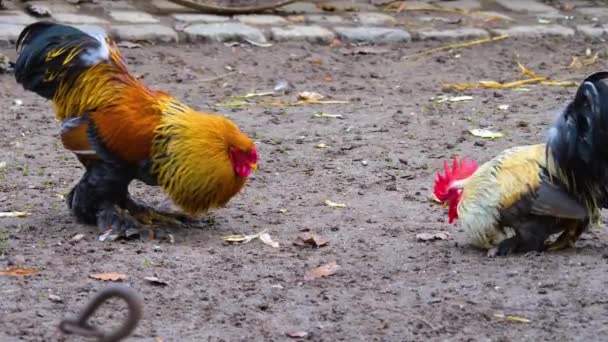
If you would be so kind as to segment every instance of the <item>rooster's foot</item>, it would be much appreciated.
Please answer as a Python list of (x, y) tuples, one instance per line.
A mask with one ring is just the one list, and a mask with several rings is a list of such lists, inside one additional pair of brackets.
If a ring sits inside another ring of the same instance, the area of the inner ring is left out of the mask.
[(130, 212), (132, 216), (140, 222), (149, 225), (158, 224), (166, 226), (179, 226), (195, 222), (195, 220), (187, 215), (175, 212), (163, 212), (153, 208), (148, 205), (129, 196), (127, 200), (126, 209)]
[(99, 241), (114, 241), (120, 239), (126, 239), (130, 240), (137, 239), (157, 239), (167, 234), (154, 228), (144, 226), (127, 211), (115, 205), (108, 205), (108, 206), (100, 210), (97, 215), (97, 224), (103, 234), (99, 237)]
[(578, 237), (575, 231), (565, 230), (559, 236), (554, 242), (545, 243), (545, 251), (557, 251), (575, 247), (575, 244)]

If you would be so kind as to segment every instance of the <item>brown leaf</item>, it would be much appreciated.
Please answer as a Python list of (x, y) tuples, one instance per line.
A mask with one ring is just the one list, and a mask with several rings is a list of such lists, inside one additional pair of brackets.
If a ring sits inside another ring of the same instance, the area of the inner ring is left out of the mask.
[(308, 281), (323, 277), (334, 275), (341, 267), (334, 261), (329, 263), (313, 269), (307, 271), (304, 276), (304, 279)]
[(128, 275), (121, 273), (117, 273), (110, 272), (106, 273), (90, 274), (89, 277), (97, 280), (106, 281), (121, 281), (126, 279)]
[(321, 247), (327, 245), (329, 241), (321, 236), (315, 233), (309, 232), (305, 232), (307, 233), (303, 233), (298, 236), (298, 240), (294, 244), (303, 246), (304, 244), (303, 243), (309, 244), (315, 247)]
[(308, 336), (308, 333), (305, 331), (289, 331), (291, 332), (286, 332), (286, 334), (288, 337), (295, 338), (303, 338)]
[(444, 240), (448, 239), (451, 233), (447, 232), (438, 232), (436, 233), (421, 233), (416, 235), (417, 240), (422, 241)]
[(0, 270), (0, 275), (13, 276), (24, 276), (33, 274), (37, 272), (36, 270), (32, 269), (25, 268), (19, 267), (12, 267), (2, 270)]
[(144, 277), (144, 279), (153, 285), (156, 285), (165, 286), (169, 283), (156, 277)]

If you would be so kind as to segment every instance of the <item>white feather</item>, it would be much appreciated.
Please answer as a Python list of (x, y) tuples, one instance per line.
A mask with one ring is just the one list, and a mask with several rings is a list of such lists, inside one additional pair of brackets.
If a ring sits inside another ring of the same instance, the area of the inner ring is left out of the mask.
[(110, 60), (110, 54), (109, 47), (106, 40), (107, 34), (102, 30), (96, 30), (90, 29), (88, 33), (92, 37), (96, 39), (100, 43), (100, 47), (96, 49), (88, 49), (80, 55), (80, 59), (88, 66), (97, 64), (98, 63)]

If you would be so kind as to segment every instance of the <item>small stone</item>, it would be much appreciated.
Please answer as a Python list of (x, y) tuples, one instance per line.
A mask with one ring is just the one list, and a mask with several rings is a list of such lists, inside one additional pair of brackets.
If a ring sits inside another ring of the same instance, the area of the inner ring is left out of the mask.
[(37, 20), (36, 19), (24, 13), (17, 11), (0, 11), (0, 23), (5, 24), (11, 24), (15, 25), (19, 24), (26, 25), (33, 23)]
[(0, 41), (12, 41), (10, 42), (16, 41), (19, 36), (21, 32), (25, 27), (24, 25), (6, 24), (0, 23)]
[(377, 10), (373, 5), (359, 1), (360, 2), (355, 2), (351, 0), (338, 0), (340, 1), (322, 2), (321, 8), (325, 10), (329, 10), (337, 12), (352, 12), (373, 11)]
[(271, 25), (276, 26), (286, 25), (289, 22), (283, 18), (279, 16), (273, 15), (240, 15), (235, 17), (238, 21), (244, 24), (252, 25), (269, 26)]
[(472, 17), (478, 20), (486, 20), (490, 18), (497, 18), (504, 21), (513, 21), (515, 20), (511, 17), (505, 14), (497, 12), (491, 11), (477, 11), (470, 14)]
[(156, 9), (161, 12), (169, 13), (184, 12), (196, 12), (196, 10), (182, 6), (178, 4), (171, 2), (167, 0), (152, 0), (150, 4), (150, 5)]
[(481, 9), (481, 2), (478, 0), (454, 0), (450, 1), (444, 1), (434, 2), (434, 4), (440, 7), (445, 8), (459, 9), (470, 10), (477, 10)]
[(340, 39), (353, 42), (369, 42), (378, 44), (389, 43), (407, 42), (411, 41), (411, 35), (406, 31), (400, 29), (390, 28), (368, 27), (336, 27), (335, 30), (340, 38)]
[(584, 15), (589, 17), (600, 18), (607, 18), (608, 16), (608, 8), (606, 7), (584, 7), (580, 8), (575, 9)]
[(576, 31), (581, 34), (588, 37), (597, 38), (604, 36), (607, 32), (606, 28), (605, 27), (601, 27), (590, 25), (577, 25), (576, 27)]
[(115, 11), (111, 11), (108, 13), (110, 17), (116, 21), (120, 22), (135, 23), (158, 23), (159, 21), (158, 19), (149, 14), (144, 12), (134, 11), (121, 11), (117, 10)]
[(500, 35), (506, 34), (513, 38), (520, 37), (531, 37), (554, 36), (569, 37), (574, 35), (574, 30), (570, 28), (564, 26), (558, 25), (532, 25), (528, 26), (516, 26), (505, 29), (496, 29), (491, 31), (494, 33)]
[(366, 160), (362, 160), (361, 163), (363, 166), (367, 166), (368, 165), (368, 161)]
[(63, 300), (60, 296), (52, 294), (51, 293), (48, 297), (50, 301), (57, 303), (59, 303), (63, 302)]
[(109, 22), (103, 19), (94, 16), (72, 13), (56, 13), (51, 16), (59, 22), (69, 24), (109, 24)]
[(78, 234), (76, 235), (70, 239), (70, 242), (78, 242), (80, 241), (85, 237), (84, 234)]
[(181, 22), (194, 23), (210, 23), (225, 22), (230, 20), (230, 18), (224, 16), (205, 14), (185, 14), (172, 14), (173, 19)]
[(197, 24), (186, 27), (184, 30), (190, 40), (195, 40), (199, 39), (222, 42), (233, 41), (243, 41), (248, 40), (260, 43), (266, 42), (266, 39), (261, 30), (241, 23), (235, 23), (227, 22), (225, 23)]
[(312, 14), (310, 15), (306, 15), (304, 20), (308, 23), (327, 25), (328, 24), (339, 24), (344, 22), (344, 20), (342, 16), (334, 15)]
[(509, 10), (515, 12), (521, 12), (525, 13), (529, 12), (536, 13), (557, 12), (557, 9), (552, 7), (533, 0), (495, 0), (496, 3)]
[(293, 25), (286, 27), (275, 27), (271, 28), (272, 39), (276, 41), (307, 41), (315, 43), (329, 43), (335, 38), (335, 34), (328, 30), (322, 27), (314, 25), (309, 26), (301, 25)]
[(281, 13), (292, 14), (320, 13), (324, 11), (312, 3), (301, 1), (303, 2), (297, 2), (284, 6), (277, 8), (276, 11)]
[(468, 39), (485, 38), (489, 37), (489, 33), (486, 30), (477, 28), (457, 28), (459, 29), (441, 30), (429, 30), (417, 31), (415, 35), (421, 40), (461, 40)]
[(43, 5), (31, 4), (30, 2), (26, 7), (26, 11), (30, 14), (36, 17), (42, 18), (43, 17), (50, 17), (52, 13), (52, 11), (47, 7)]
[(354, 20), (362, 24), (362, 25), (375, 26), (391, 25), (395, 25), (397, 22), (395, 18), (389, 15), (381, 13), (369, 12), (359, 13), (355, 15)]
[(114, 25), (111, 29), (111, 33), (117, 40), (140, 41), (148, 41), (171, 42), (178, 42), (178, 33), (169, 27), (158, 24), (144, 24), (142, 25)]

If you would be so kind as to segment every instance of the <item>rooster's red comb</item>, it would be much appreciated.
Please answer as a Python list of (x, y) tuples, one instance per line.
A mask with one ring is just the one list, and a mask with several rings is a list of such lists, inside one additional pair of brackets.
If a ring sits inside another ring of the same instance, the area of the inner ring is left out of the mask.
[(444, 175), (438, 172), (435, 179), (434, 194), (438, 200), (443, 201), (452, 183), (456, 181), (468, 178), (479, 168), (475, 161), (467, 159), (463, 157), (459, 162), (456, 155), (453, 158), (452, 167), (450, 168), (447, 160), (444, 161)]

